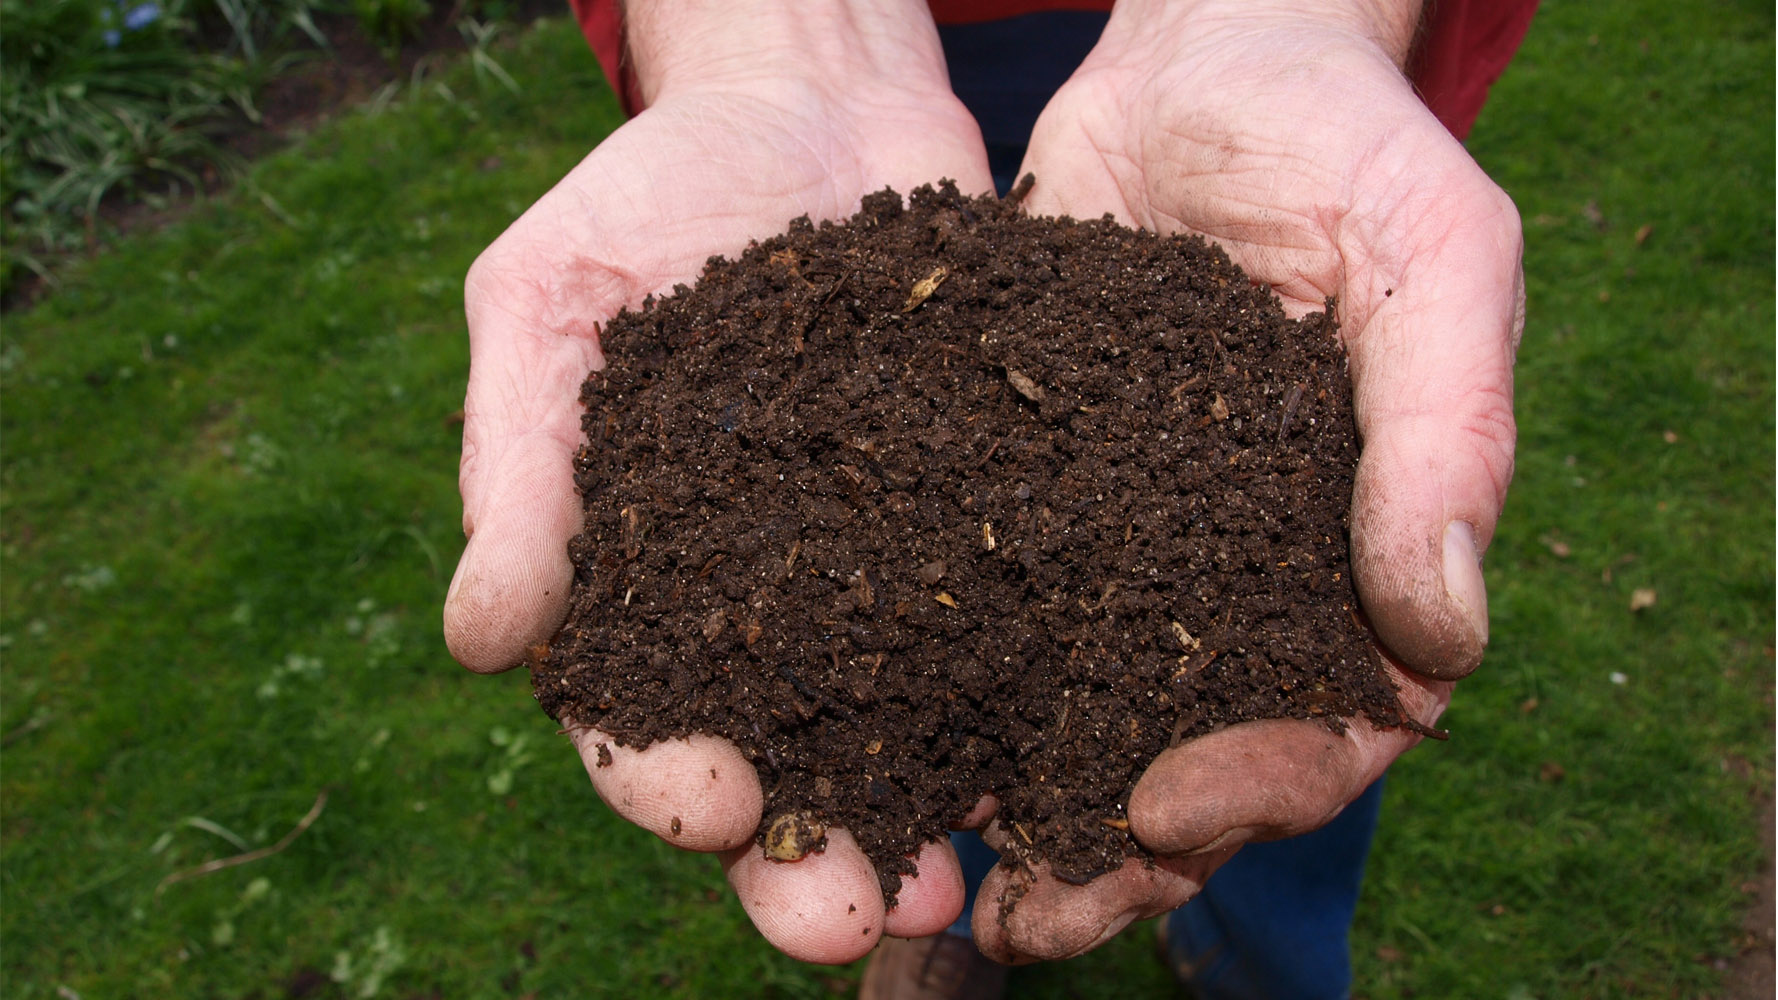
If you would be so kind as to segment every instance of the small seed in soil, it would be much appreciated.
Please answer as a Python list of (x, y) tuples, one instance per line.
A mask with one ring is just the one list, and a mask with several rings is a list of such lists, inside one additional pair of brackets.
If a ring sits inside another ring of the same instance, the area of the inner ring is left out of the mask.
[(901, 309), (902, 313), (910, 312), (931, 297), (938, 287), (948, 276), (948, 269), (940, 265), (926, 277), (915, 284), (906, 302)]
[(771, 821), (764, 835), (764, 852), (767, 857), (780, 862), (794, 862), (812, 853), (824, 850), (826, 843), (826, 826), (809, 813), (801, 811), (783, 813)]

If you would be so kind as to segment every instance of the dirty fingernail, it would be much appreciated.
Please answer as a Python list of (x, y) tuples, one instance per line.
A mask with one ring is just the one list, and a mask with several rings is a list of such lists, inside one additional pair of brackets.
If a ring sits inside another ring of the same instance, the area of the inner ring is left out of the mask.
[(1489, 635), (1487, 596), (1473, 527), (1466, 521), (1459, 520), (1448, 523), (1443, 536), (1443, 576), (1447, 593), (1458, 605), (1469, 620), (1480, 642), (1485, 646)]

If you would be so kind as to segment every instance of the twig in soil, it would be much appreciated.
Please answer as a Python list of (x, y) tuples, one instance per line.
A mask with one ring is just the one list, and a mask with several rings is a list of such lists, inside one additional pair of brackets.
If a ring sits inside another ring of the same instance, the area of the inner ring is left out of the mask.
[(980, 460), (973, 466), (972, 471), (981, 469), (987, 462), (991, 460), (1005, 440), (1004, 435), (994, 441)]
[(1285, 401), (1279, 427), (1278, 440), (1281, 444), (1285, 439), (1290, 422), (1301, 400), (1306, 387), (1306, 383), (1298, 383), (1292, 388)]
[(226, 858), (210, 861), (192, 868), (170, 874), (158, 884), (155, 892), (156, 898), (169, 886), (178, 882), (206, 875), (229, 868), (246, 864), (272, 856), (285, 850), (314, 823), (324, 809), (328, 798), (327, 790), (323, 789), (307, 813), (286, 835), (273, 845)]
[(1009, 204), (1016, 206), (1022, 203), (1033, 187), (1035, 182), (1034, 174), (1028, 173), (1021, 177), (1009, 191), (1003, 200)]
[(1421, 723), (1411, 718), (1403, 717), (1399, 723), (1400, 727), (1423, 737), (1441, 741), (1448, 741), (1450, 737), (1449, 731), (1437, 729)]

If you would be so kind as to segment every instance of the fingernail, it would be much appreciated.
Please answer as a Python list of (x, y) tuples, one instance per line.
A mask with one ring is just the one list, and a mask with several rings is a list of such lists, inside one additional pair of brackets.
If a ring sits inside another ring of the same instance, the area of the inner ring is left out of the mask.
[(1473, 527), (1467, 521), (1457, 520), (1447, 524), (1443, 539), (1443, 574), (1447, 593), (1469, 620), (1481, 644), (1487, 644), (1489, 632), (1486, 590)]

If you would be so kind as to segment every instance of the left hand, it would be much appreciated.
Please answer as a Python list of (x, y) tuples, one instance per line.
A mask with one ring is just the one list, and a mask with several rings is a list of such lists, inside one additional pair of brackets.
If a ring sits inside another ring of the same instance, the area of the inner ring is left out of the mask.
[[(1036, 127), (1024, 168), (1038, 179), (1026, 203), (1032, 214), (1103, 215), (1165, 234), (1198, 233), (1219, 244), (1256, 280), (1273, 287), (1293, 316), (1317, 309), (1332, 295), (1350, 361), (1362, 451), (1353, 498), (1351, 545), (1355, 580), (1408, 716), (1430, 727), (1448, 703), (1454, 681), (1476, 668), (1487, 640), (1486, 597), (1480, 567), (1511, 477), (1513, 460), (1512, 367), (1523, 322), (1522, 244), (1517, 210), (1416, 97), (1399, 69), (1418, 19), (1418, 4), (1305, 3), (1286, 12), (1245, 0), (1159, 4), (1120, 2), (1098, 46), (1048, 106)], [(983, 953), (1006, 963), (1070, 957), (1102, 944), (1133, 920), (1157, 915), (1184, 903), (1241, 844), (1305, 833), (1329, 821), (1421, 737), (1407, 730), (1379, 730), (1357, 719), (1339, 736), (1316, 721), (1276, 720), (1238, 725), (1162, 753), (1138, 783), (1129, 802), (1131, 831), (1160, 858), (1153, 868), (1134, 863), (1079, 888), (1041, 875), (1002, 925), (997, 908), (1009, 876), (996, 868), (979, 897), (973, 923)]]

